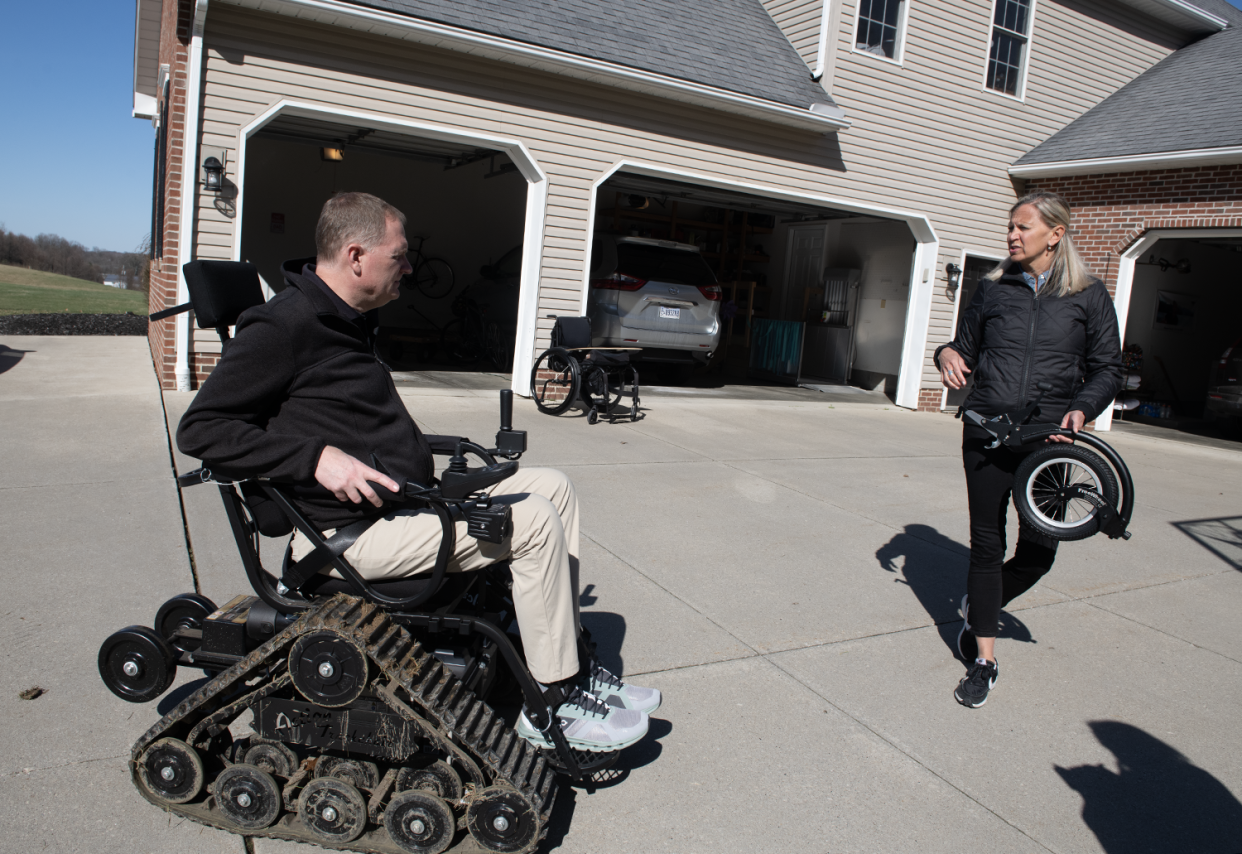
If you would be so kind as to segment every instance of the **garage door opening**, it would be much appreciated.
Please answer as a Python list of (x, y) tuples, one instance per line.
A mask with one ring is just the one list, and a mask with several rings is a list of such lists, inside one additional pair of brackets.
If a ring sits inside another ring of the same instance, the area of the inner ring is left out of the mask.
[(247, 140), (240, 258), (256, 263), (265, 284), (275, 293), (283, 289), (282, 263), (315, 255), (314, 229), (322, 203), (338, 191), (365, 191), (381, 197), (405, 213), (414, 275), (406, 278), (400, 299), (380, 309), (380, 353), (396, 371), (479, 371), (507, 374), (512, 370), (516, 340), (528, 182), (504, 152), (383, 129), (293, 115), (279, 115)]
[[(826, 389), (852, 387), (896, 395), (917, 243), (907, 222), (619, 171), (598, 189), (586, 307), (597, 343), (641, 348), (644, 382), (711, 389), (737, 385), (799, 385)], [(718, 291), (696, 287), (697, 277), (658, 272), (653, 252), (676, 257), (694, 256), (696, 265), (709, 271)], [(716, 335), (708, 336), (702, 307), (715, 303)]]
[(1113, 410), (1113, 427), (1162, 432), (1170, 430), (1211, 438), (1242, 439), (1242, 359), (1242, 294), (1237, 271), (1242, 259), (1242, 236), (1165, 237), (1143, 248), (1135, 261), (1124, 332), (1126, 386)]

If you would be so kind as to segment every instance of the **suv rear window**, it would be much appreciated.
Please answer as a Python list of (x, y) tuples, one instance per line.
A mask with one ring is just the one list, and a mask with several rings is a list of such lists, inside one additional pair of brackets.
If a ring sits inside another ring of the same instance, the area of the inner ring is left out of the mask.
[(641, 244), (619, 243), (617, 247), (618, 257), (617, 271), (632, 277), (697, 287), (715, 285), (716, 279), (710, 268), (697, 252)]

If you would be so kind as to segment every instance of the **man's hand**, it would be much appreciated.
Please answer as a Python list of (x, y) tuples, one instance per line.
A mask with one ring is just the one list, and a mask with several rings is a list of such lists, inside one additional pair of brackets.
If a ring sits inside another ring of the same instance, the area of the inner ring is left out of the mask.
[(335, 495), (340, 500), (360, 504), (364, 498), (376, 507), (381, 507), (383, 502), (366, 481), (372, 481), (394, 492), (398, 491), (398, 484), (387, 476), (367, 466), (357, 459), (335, 447), (330, 445), (323, 448), (315, 473), (316, 480)]
[[(1060, 425), (1061, 429), (1069, 429), (1075, 433), (1079, 432), (1085, 426), (1085, 413), (1078, 410), (1072, 410), (1065, 415)], [(1047, 441), (1065, 443), (1073, 443), (1073, 439), (1070, 437), (1056, 435), (1050, 436)]]
[(971, 371), (960, 354), (951, 347), (946, 347), (940, 352), (939, 359), (942, 381), (945, 386), (955, 390), (960, 389), (965, 385), (966, 377)]

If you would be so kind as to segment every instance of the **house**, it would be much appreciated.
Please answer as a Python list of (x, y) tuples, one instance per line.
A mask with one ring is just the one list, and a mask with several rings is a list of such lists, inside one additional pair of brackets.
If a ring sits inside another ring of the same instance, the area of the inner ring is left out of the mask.
[[(1006, 212), (1027, 181), (1024, 161), (1147, 74), (1228, 33), (1234, 10), (1219, 0), (959, 0), (720, 0), (716, 2), (549, 0), (137, 0), (134, 113), (156, 126), (151, 309), (187, 301), (179, 266), (195, 257), (252, 260), (271, 289), (280, 289), (279, 263), (313, 254), (313, 226), (322, 200), (342, 188), (374, 191), (408, 213), (410, 236), (457, 271), (453, 294), (470, 285), (477, 269), (522, 245), (517, 321), (512, 331), (514, 390), (525, 395), (532, 358), (547, 345), (552, 315), (583, 313), (593, 238), (606, 232), (634, 233), (698, 244), (736, 304), (772, 322), (816, 320), (822, 309), (840, 309), (848, 335), (808, 322), (805, 341), (821, 372), (887, 390), (902, 407), (934, 409), (949, 405), (929, 355), (950, 336), (962, 292), (1003, 254)], [(183, 317), (151, 324), (152, 353), (164, 387), (191, 388), (212, 369), (220, 346)], [(451, 302), (414, 294), (381, 310), (387, 329), (445, 323)], [(203, 163), (213, 156), (224, 169), (220, 191), (205, 192)], [(841, 291), (825, 286), (826, 270), (854, 271)]]

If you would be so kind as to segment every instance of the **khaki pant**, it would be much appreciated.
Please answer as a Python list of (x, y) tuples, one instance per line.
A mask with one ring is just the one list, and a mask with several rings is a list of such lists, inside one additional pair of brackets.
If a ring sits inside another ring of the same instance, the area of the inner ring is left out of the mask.
[[(578, 672), (578, 556), (579, 546), (578, 503), (572, 483), (558, 470), (543, 468), (524, 469), (486, 491), (512, 508), (513, 534), (497, 545), (469, 537), (465, 520), (456, 523), (456, 548), (447, 570), (452, 572), (475, 570), (508, 558), (511, 564), (516, 615), (531, 675), (543, 684), (571, 677)], [(441, 522), (433, 510), (396, 510), (373, 525), (343, 555), (368, 581), (389, 580), (432, 571), (442, 534)], [(299, 532), (293, 538), (293, 557), (299, 561), (313, 549)]]

